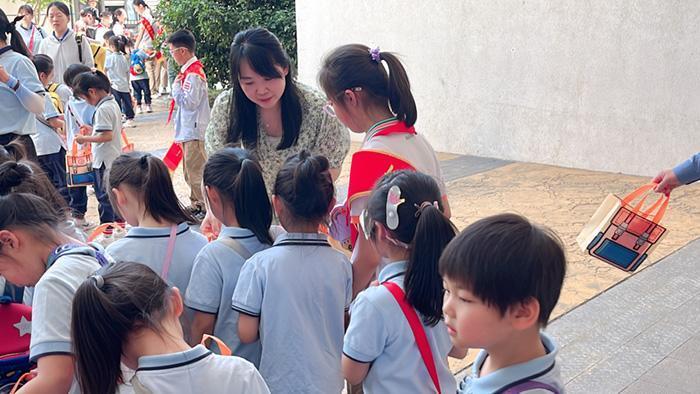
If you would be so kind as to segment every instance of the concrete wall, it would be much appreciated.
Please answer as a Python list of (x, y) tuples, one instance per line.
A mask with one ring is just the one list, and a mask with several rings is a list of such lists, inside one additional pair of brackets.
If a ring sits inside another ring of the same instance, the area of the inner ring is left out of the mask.
[(381, 0), (296, 0), (300, 80), (314, 84), (322, 56), (337, 45), (358, 42), (401, 53), (407, 68), (419, 109), (418, 131), (427, 136), (437, 150), (590, 169), (646, 175), (679, 162), (700, 149), (700, 1), (559, 0), (553, 1)]

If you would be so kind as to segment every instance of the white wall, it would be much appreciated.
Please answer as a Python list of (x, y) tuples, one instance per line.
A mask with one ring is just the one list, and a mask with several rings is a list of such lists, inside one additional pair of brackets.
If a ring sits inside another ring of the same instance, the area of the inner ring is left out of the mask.
[(296, 0), (300, 80), (314, 84), (321, 59), (332, 47), (356, 41), (402, 54), (419, 108), (418, 130), (429, 138), (436, 150), (599, 170), (647, 175), (681, 161), (700, 149), (700, 1), (557, 0), (547, 1), (385, 0)]

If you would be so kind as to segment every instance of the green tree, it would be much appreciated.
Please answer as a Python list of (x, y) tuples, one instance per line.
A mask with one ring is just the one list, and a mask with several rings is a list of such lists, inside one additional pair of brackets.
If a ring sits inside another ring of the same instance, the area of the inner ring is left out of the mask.
[(171, 32), (185, 27), (193, 32), (197, 40), (197, 55), (203, 62), (211, 84), (221, 82), (225, 87), (229, 85), (230, 74), (229, 59), (230, 46), (235, 35), (239, 31), (254, 27), (265, 27), (277, 36), (295, 64), (297, 55), (295, 9), (294, 0), (161, 0), (157, 9), (162, 24)]

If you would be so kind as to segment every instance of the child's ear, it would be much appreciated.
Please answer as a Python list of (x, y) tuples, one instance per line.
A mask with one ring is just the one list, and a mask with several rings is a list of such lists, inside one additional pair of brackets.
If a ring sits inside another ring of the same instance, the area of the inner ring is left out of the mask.
[(170, 295), (171, 307), (170, 311), (174, 317), (179, 318), (182, 314), (184, 310), (184, 306), (182, 296), (178, 288), (177, 287), (173, 287)]
[(126, 205), (127, 201), (127, 197), (126, 194), (117, 188), (112, 188), (111, 190), (115, 198), (118, 205), (122, 206)]
[(528, 329), (539, 324), (540, 306), (538, 300), (533, 297), (531, 297), (526, 300), (511, 306), (508, 313), (513, 328), (517, 330), (523, 330)]
[(16, 236), (11, 232), (7, 230), (0, 230), (0, 251), (4, 249), (13, 249), (18, 247), (18, 240)]

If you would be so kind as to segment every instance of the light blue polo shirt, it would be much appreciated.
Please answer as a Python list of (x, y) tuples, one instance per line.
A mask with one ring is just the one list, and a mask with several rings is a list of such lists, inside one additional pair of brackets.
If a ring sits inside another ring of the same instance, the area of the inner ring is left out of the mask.
[[(20, 135), (28, 135), (36, 133), (36, 124), (35, 115), (27, 110), (20, 102), (14, 90), (4, 83), (0, 82), (0, 135), (14, 133)], [(36, 69), (30, 59), (20, 54), (15, 52), (8, 46), (0, 50), (0, 63), (10, 75), (18, 80), (22, 86), (32, 92), (39, 93), (43, 93), (45, 90), (38, 77)]]
[[(458, 393), (463, 394), (483, 394), (500, 392), (513, 387), (519, 383), (528, 382), (533, 393), (548, 393), (555, 392), (560, 393), (564, 392), (564, 385), (561, 379), (559, 366), (556, 362), (556, 355), (558, 351), (558, 347), (552, 338), (541, 331), (540, 336), (547, 354), (543, 356), (524, 363), (514, 365), (493, 372), (483, 377), (478, 377), (488, 354), (484, 349), (478, 355), (472, 366), (472, 373), (461, 382)], [(520, 391), (526, 387), (522, 386)]]
[(232, 307), (239, 312), (252, 316), (260, 317), (260, 339), (262, 346), (260, 370), (272, 393), (339, 393), (343, 387), (343, 378), (341, 368), (341, 356), (344, 327), (344, 312), (351, 302), (352, 294), (352, 267), (345, 255), (329, 246), (325, 235), (313, 233), (287, 233), (279, 236), (272, 247), (256, 254), (244, 264), (232, 301)]
[[(344, 339), (343, 353), (354, 361), (372, 364), (363, 383), (364, 393), (424, 393), (435, 392), (435, 388), (416, 344), (415, 339), (408, 322), (399, 305), (390, 292), (383, 286), (374, 286), (365, 290), (358, 295), (352, 306), (350, 313), (350, 323)], [(445, 324), (442, 320), (434, 327), (424, 325), (426, 336), (431, 347), (442, 393), (454, 393), (456, 389), (456, 382), (449, 368), (447, 358), (452, 346)], [(390, 281), (396, 283), (403, 289), (406, 261), (389, 263), (379, 274), (380, 283)]]
[[(231, 248), (219, 240), (208, 244), (197, 254), (185, 298), (185, 305), (197, 311), (216, 315), (216, 322), (214, 328), (213, 335), (224, 341), (236, 356), (242, 357), (259, 367), (261, 347), (259, 341), (249, 344), (244, 344), (240, 342), (237, 329), (239, 313), (231, 308), (231, 300), (238, 281), (240, 272), (245, 262), (244, 258)], [(261, 243), (255, 235), (248, 229), (233, 227), (222, 227), (218, 239), (233, 238), (253, 255), (271, 246)], [(212, 341), (212, 348), (216, 348)]]

